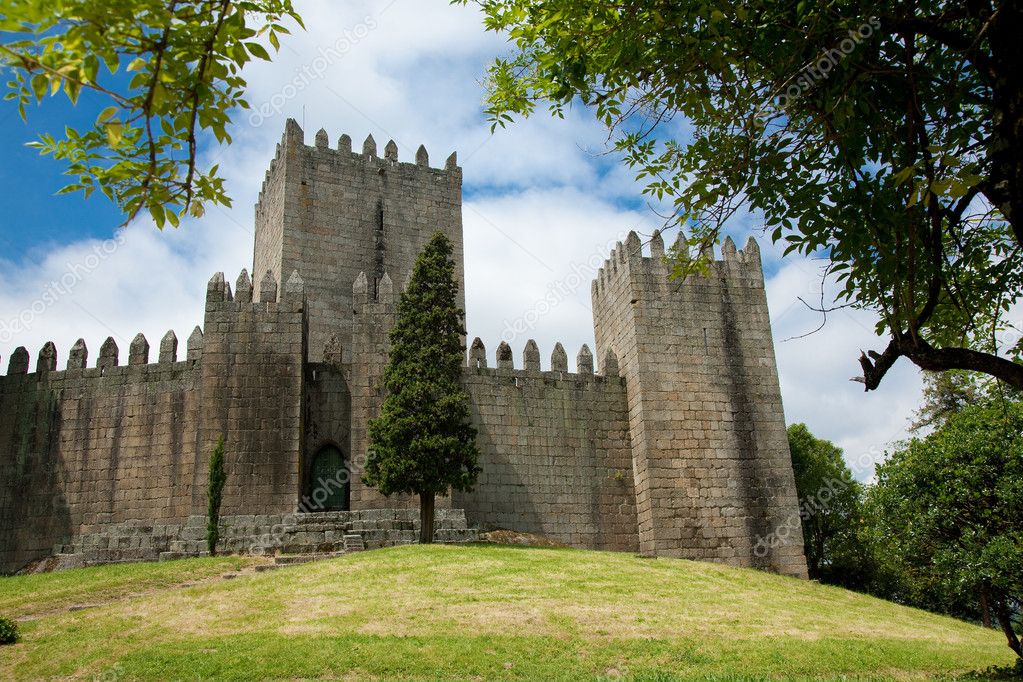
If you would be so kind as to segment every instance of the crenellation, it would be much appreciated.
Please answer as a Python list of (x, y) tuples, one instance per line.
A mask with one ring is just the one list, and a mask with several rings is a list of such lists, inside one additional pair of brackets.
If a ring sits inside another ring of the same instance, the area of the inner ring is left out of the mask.
[(540, 371), (541, 367), (540, 360), (540, 353), (535, 340), (529, 339), (526, 344), (523, 351), (523, 368), (527, 371)]
[(343, 134), (339, 137), (337, 150), (343, 154), (352, 154), (352, 139), (348, 134)]
[(368, 279), (364, 271), (358, 274), (353, 284), (353, 299), (357, 302), (365, 302), (368, 298)]
[(72, 347), (69, 352), (68, 359), (66, 366), (66, 370), (73, 370), (78, 369), (83, 370), (87, 367), (88, 353), (87, 345), (83, 338), (79, 338)]
[(511, 346), (503, 340), (499, 345), (496, 351), (496, 367), (500, 370), (509, 370), (514, 369), (513, 356)]
[(57, 351), (55, 345), (52, 341), (47, 341), (41, 349), (38, 355), (36, 372), (39, 374), (55, 371), (57, 367)]
[(665, 247), (663, 238), (660, 230), (655, 230), (650, 240), (650, 246), (651, 258), (658, 262), (663, 261), (665, 254)]
[(635, 230), (630, 230), (624, 244), (624, 253), (623, 262), (637, 260), (643, 258), (642, 246), (642, 242)]
[[(708, 275), (691, 275), (686, 281), (672, 282), (670, 268), (659, 256), (656, 240), (652, 240), (650, 258), (630, 258), (620, 276), (608, 276), (606, 286), (598, 286), (593, 295), (594, 329), (604, 374), (621, 374), (626, 385), (634, 466), (640, 551), (644, 554), (682, 556), (764, 568), (806, 577), (799, 537), (792, 539), (793, 546), (761, 555), (754, 551), (757, 540), (797, 511), (768, 316), (759, 265), (749, 266), (746, 254), (735, 251), (733, 241), (724, 240), (721, 261), (713, 260), (713, 248), (704, 247), (702, 257), (710, 259)], [(681, 231), (673, 248), (680, 259), (689, 254)], [(677, 496), (679, 481), (688, 481), (685, 496)], [(616, 246), (609, 259), (612, 269), (620, 251)]]
[(700, 257), (711, 263), (716, 261), (713, 241), (712, 243), (710, 240), (702, 242), (699, 252)]
[(378, 301), (392, 301), (394, 298), (394, 290), (393, 283), (388, 273), (384, 272), (378, 285), (377, 290), (377, 297)]
[(587, 344), (583, 344), (576, 358), (577, 373), (585, 375), (592, 375), (594, 372), (594, 367), (593, 356)]
[(617, 356), (613, 349), (608, 348), (605, 353), (601, 366), (601, 372), (604, 376), (613, 377), (619, 376), (619, 365)]
[(226, 282), (223, 272), (216, 272), (210, 279), (207, 286), (206, 303), (208, 305), (212, 303), (223, 303), (226, 299)]
[(162, 364), (171, 364), (177, 362), (177, 358), (178, 340), (174, 331), (170, 329), (162, 338), (160, 344), (158, 363)]
[(362, 155), (368, 159), (371, 159), (377, 157), (377, 146), (372, 134), (368, 135), (363, 144)]
[(143, 365), (148, 364), (150, 347), (149, 343), (143, 333), (139, 333), (133, 339), (129, 347), (129, 352), (128, 365)]
[(468, 358), (469, 358), (468, 367), (474, 369), (487, 369), (486, 349), (481, 339), (477, 335), (474, 339), (470, 347)]
[(100, 348), (96, 366), (101, 371), (117, 367), (119, 362), (119, 350), (116, 341), (112, 336), (108, 336)]
[(416, 165), (423, 167), (429, 167), (429, 156), (425, 146), (421, 144), (418, 148), (416, 154)]
[(567, 354), (563, 346), (560, 342), (557, 342), (552, 352), (551, 359), (551, 371), (556, 372), (568, 372), (568, 363)]
[(761, 260), (761, 256), (759, 246), (757, 241), (753, 236), (749, 236), (741, 252), (743, 261), (747, 263), (756, 263), (759, 267)]
[(315, 145), (317, 149), (329, 149), (329, 138), (328, 134), (326, 130), (321, 127), (317, 132), (315, 138)]
[(273, 271), (267, 270), (263, 275), (260, 281), (259, 288), (259, 303), (275, 303), (278, 299), (278, 284)]
[(30, 357), (26, 347), (20, 346), (13, 351), (9, 361), (7, 376), (18, 374), (27, 374), (29, 367)]
[(394, 163), (398, 163), (398, 147), (392, 138), (385, 146), (384, 157), (385, 159)]
[(722, 260), (725, 262), (731, 262), (736, 260), (737, 254), (736, 245), (730, 236), (726, 236), (723, 242), (721, 251), (722, 255)]
[(285, 130), (283, 136), (282, 143), (286, 146), (290, 145), (295, 146), (304, 146), (304, 131), (294, 118), (287, 118), (285, 125)]
[(202, 359), (204, 337), (202, 329), (197, 325), (188, 338), (186, 346), (186, 360), (194, 362)]
[(252, 303), (252, 283), (247, 269), (243, 268), (236, 281), (235, 292), (235, 301), (239, 303)]
[(294, 302), (304, 300), (304, 282), (297, 270), (293, 270), (288, 279), (285, 285), (284, 294), (284, 299)]

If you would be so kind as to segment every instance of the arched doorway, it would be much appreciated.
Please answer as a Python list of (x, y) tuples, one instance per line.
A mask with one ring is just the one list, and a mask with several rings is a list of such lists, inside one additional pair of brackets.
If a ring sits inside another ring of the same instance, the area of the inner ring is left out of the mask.
[(312, 502), (312, 507), (318, 511), (348, 511), (350, 503), (350, 473), (345, 466), (344, 458), (340, 450), (332, 445), (326, 445), (317, 452), (314, 458), (311, 471), (310, 492), (309, 498)]

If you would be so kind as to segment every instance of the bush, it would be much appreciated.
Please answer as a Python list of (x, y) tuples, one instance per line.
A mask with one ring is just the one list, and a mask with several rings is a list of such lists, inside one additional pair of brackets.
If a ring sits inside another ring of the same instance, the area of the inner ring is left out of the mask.
[(18, 628), (16, 621), (4, 617), (0, 617), (0, 645), (12, 644), (17, 642), (19, 638)]

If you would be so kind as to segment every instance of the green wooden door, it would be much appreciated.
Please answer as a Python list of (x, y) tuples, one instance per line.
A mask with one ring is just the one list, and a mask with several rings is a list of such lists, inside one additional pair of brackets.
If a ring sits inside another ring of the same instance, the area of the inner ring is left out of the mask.
[(324, 511), (340, 511), (347, 510), (349, 505), (349, 482), (342, 454), (336, 447), (326, 446), (318, 452), (313, 462), (311, 488), (311, 499), (317, 508)]

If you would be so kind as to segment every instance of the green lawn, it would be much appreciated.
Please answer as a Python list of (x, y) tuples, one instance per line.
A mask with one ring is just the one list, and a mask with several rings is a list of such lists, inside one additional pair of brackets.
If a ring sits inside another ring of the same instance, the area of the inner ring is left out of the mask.
[[(0, 613), (19, 619), (24, 641), (0, 650), (0, 679), (46, 678), (301, 679), (523, 679), (836, 678), (843, 676), (908, 679), (955, 674), (1014, 662), (1000, 633), (834, 588), (760, 572), (679, 560), (637, 558), (628, 554), (478, 545), (391, 548), (264, 573), (250, 572), (256, 560), (229, 558), (103, 567), (54, 574), (0, 579)], [(242, 573), (231, 581), (216, 578), (224, 572)]]

